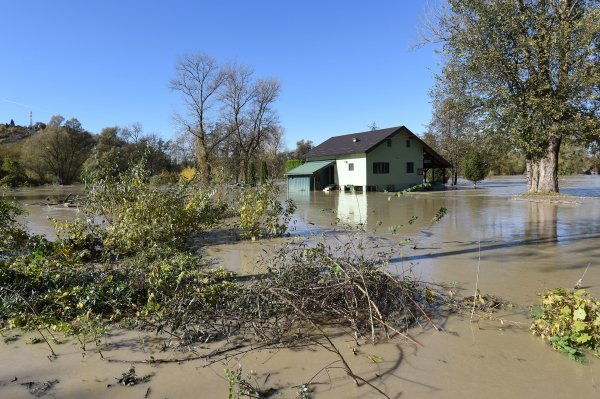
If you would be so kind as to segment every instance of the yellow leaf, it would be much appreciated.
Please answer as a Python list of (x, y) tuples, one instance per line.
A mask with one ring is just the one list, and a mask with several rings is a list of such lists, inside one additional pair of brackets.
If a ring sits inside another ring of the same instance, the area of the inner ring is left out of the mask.
[(371, 354), (367, 355), (367, 356), (372, 362), (377, 363), (383, 362), (383, 358), (379, 356)]

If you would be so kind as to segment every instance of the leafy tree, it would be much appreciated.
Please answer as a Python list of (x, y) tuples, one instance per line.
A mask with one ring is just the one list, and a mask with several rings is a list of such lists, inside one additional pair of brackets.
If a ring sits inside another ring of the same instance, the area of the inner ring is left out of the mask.
[(260, 181), (261, 185), (265, 184), (268, 178), (268, 171), (267, 164), (265, 160), (262, 160), (260, 166)]
[(251, 186), (255, 186), (256, 184), (256, 178), (255, 167), (254, 162), (250, 161), (248, 164), (247, 178), (246, 183)]
[(558, 192), (558, 158), (563, 139), (581, 140), (590, 136), (597, 137), (599, 133), (599, 95), (600, 73), (598, 52), (600, 24), (600, 8), (597, 1), (567, 0), (448, 0), (447, 6), (434, 18), (426, 40), (442, 42), (446, 66), (458, 73), (443, 73), (441, 78), (450, 82), (463, 81), (460, 85), (473, 106), (471, 110), (478, 129), (493, 135), (500, 135), (526, 155), (528, 192)]
[(129, 147), (126, 141), (120, 138), (120, 127), (108, 127), (102, 129), (101, 133), (95, 137), (95, 145), (84, 165), (84, 171), (87, 176), (98, 168), (112, 168), (115, 174), (125, 171), (128, 167), (133, 149)]
[(464, 177), (468, 180), (473, 182), (476, 189), (477, 186), (477, 182), (482, 181), (486, 177), (489, 172), (489, 166), (483, 155), (478, 151), (472, 151), (466, 158), (464, 164)]
[(306, 140), (302, 139), (296, 142), (296, 148), (291, 156), (296, 159), (300, 159), (311, 150), (314, 146), (313, 142), (310, 140)]
[(18, 161), (5, 158), (0, 169), (0, 186), (18, 187), (25, 184), (28, 180), (27, 176), (23, 167)]
[(65, 120), (65, 118), (61, 115), (53, 115), (47, 125), (47, 126), (54, 127), (58, 127), (62, 126)]
[(27, 150), (25, 156), (28, 166), (42, 175), (49, 174), (60, 184), (70, 184), (79, 179), (83, 165), (87, 158), (94, 144), (93, 138), (88, 132), (68, 126), (57, 125), (58, 121), (65, 119), (60, 116), (54, 116), (45, 129), (29, 139), (25, 146)]

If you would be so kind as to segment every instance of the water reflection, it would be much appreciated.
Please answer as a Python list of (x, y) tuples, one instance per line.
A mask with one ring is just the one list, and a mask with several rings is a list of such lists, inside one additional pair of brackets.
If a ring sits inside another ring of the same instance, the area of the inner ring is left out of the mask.
[(367, 202), (368, 194), (364, 193), (352, 193), (340, 192), (337, 196), (337, 216), (342, 224), (359, 225), (367, 224), (368, 218), (368, 213)]
[(535, 202), (527, 202), (527, 219), (525, 225), (525, 230), (524, 239), (529, 240), (543, 239), (556, 242), (558, 221), (557, 217), (558, 213), (558, 206), (554, 204), (541, 203)]

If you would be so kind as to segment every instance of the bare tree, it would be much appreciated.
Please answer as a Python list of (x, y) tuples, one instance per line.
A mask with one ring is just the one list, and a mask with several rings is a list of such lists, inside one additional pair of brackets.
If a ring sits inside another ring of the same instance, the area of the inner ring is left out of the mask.
[(123, 139), (129, 143), (136, 145), (139, 143), (143, 136), (143, 128), (140, 122), (136, 122), (131, 125), (131, 127), (126, 127), (120, 130), (120, 134)]
[(280, 83), (273, 79), (261, 79), (254, 81), (253, 72), (250, 68), (243, 66), (233, 66), (228, 69), (226, 84), (226, 89), (223, 94), (222, 98), (225, 105), (225, 120), (235, 140), (240, 159), (240, 168), (246, 181), (247, 177), (247, 166), (261, 146), (272, 136), (276, 134), (279, 129), (277, 115), (272, 107), (280, 92)]
[(170, 88), (181, 93), (187, 108), (187, 116), (176, 115), (175, 118), (185, 131), (195, 138), (196, 154), (200, 175), (203, 182), (209, 183), (212, 179), (211, 168), (211, 158), (215, 150), (227, 136), (228, 130), (215, 128), (216, 117), (212, 110), (218, 98), (218, 93), (224, 85), (226, 76), (223, 70), (210, 55), (202, 53), (183, 55), (176, 64), (176, 77), (170, 81)]

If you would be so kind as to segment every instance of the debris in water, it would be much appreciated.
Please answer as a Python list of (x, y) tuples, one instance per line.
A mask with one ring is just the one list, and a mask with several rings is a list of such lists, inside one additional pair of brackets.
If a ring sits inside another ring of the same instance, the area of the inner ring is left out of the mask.
[(42, 397), (60, 381), (56, 379), (42, 382), (35, 382), (33, 381), (20, 384), (27, 388), (30, 394), (36, 397)]

